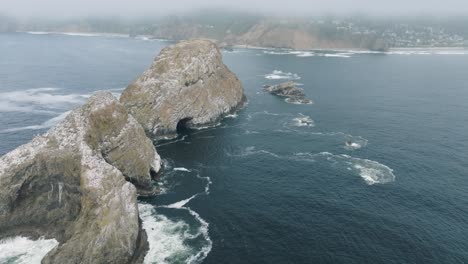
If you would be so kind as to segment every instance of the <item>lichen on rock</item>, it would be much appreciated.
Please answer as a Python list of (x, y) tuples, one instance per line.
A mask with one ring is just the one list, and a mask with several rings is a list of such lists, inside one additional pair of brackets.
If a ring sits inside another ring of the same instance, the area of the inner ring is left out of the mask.
[(222, 55), (216, 44), (210, 41), (198, 39), (180, 42), (163, 49), (151, 66), (124, 91), (120, 100), (128, 110), (154, 139), (158, 139), (175, 136), (178, 124), (190, 128), (204, 126), (216, 123), (222, 116), (235, 111), (242, 106), (245, 100), (242, 86), (239, 80), (222, 61)]

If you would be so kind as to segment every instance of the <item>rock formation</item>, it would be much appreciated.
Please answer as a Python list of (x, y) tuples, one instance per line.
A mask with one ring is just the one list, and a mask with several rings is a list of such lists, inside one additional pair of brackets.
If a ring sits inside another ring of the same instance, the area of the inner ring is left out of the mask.
[(20, 235), (35, 238), (41, 237), (54, 238), (61, 243), (44, 257), (41, 263), (141, 263), (148, 248), (146, 233), (142, 228), (137, 205), (137, 193), (154, 194), (152, 181), (160, 169), (161, 160), (148, 134), (157, 137), (175, 134), (178, 126), (194, 127), (213, 123), (241, 106), (245, 99), (242, 86), (236, 76), (222, 63), (221, 54), (214, 43), (204, 40), (192, 40), (165, 48), (156, 59), (151, 68), (125, 90), (120, 102), (109, 92), (99, 92), (91, 97), (85, 105), (71, 112), (63, 121), (43, 135), (35, 137), (30, 143), (21, 146), (0, 158), (0, 239)]
[(286, 97), (286, 102), (290, 103), (299, 104), (310, 104), (313, 102), (305, 96), (304, 89), (300, 88), (297, 87), (297, 83), (296, 83), (292, 81), (287, 82), (276, 85), (266, 85), (263, 87), (264, 91), (271, 93), (271, 94), (283, 97)]
[(237, 77), (222, 63), (222, 56), (216, 44), (207, 40), (191, 40), (181, 42), (163, 49), (150, 68), (131, 84), (127, 88), (123, 93), (120, 100), (128, 110), (142, 125), (148, 134), (157, 139), (175, 136), (178, 127), (194, 128), (216, 123), (222, 116), (230, 113), (242, 106), (245, 99), (242, 86)]
[(151, 176), (160, 169), (160, 159), (150, 139), (146, 137), (142, 127), (109, 92), (100, 92), (90, 98), (86, 104), (70, 113), (66, 119), (43, 135), (35, 137), (30, 143), (21, 146), (0, 158), (0, 238), (19, 235), (35, 237), (43, 236), (56, 239), (61, 243), (43, 258), (43, 263), (134, 263), (142, 261), (147, 245), (146, 234), (142, 229), (139, 220), (137, 201), (137, 189), (130, 182), (143, 189), (151, 189)]

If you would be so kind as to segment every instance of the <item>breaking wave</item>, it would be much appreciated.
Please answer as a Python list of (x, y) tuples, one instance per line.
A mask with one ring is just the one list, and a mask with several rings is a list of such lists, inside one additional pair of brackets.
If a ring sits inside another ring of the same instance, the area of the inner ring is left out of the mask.
[(12, 238), (8, 238), (0, 241), (0, 263), (29, 264), (40, 264), (44, 256), (51, 250), (59, 244), (55, 239), (47, 239), (41, 238), (37, 240), (32, 240), (28, 238), (19, 236)]
[(268, 74), (265, 75), (265, 78), (271, 80), (279, 80), (283, 79), (298, 80), (302, 78), (298, 75), (293, 73), (288, 72), (284, 72), (280, 70), (274, 70), (272, 73)]
[(140, 216), (143, 223), (143, 227), (147, 233), (149, 244), (149, 250), (144, 260), (144, 263), (200, 263), (208, 254), (211, 250), (212, 246), (212, 242), (208, 234), (208, 223), (200, 217), (197, 213), (190, 209), (185, 207), (166, 207), (170, 208), (186, 210), (198, 223), (198, 228), (194, 229), (190, 224), (183, 220), (177, 219), (171, 219), (159, 212), (153, 205), (140, 203), (139, 205)]
[[(149, 247), (149, 251), (145, 257), (144, 263), (201, 263), (206, 257), (212, 249), (212, 242), (209, 236), (209, 224), (196, 212), (187, 206), (190, 201), (201, 195), (208, 195), (210, 187), (212, 183), (210, 177), (203, 177), (195, 170), (197, 178), (206, 182), (203, 192), (197, 193), (186, 199), (169, 204), (156, 206), (144, 203), (139, 203), (140, 216), (143, 222), (143, 227), (148, 235)], [(172, 169), (172, 171), (190, 172), (195, 171), (182, 167), (173, 167), (173, 162), (169, 160), (165, 160), (165, 169)], [(168, 210), (184, 215), (183, 219), (179, 217), (172, 218), (164, 214)]]

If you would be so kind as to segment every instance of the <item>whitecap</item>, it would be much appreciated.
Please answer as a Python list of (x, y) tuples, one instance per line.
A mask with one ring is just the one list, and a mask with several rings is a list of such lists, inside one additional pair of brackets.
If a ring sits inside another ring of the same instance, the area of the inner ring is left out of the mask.
[(30, 264), (40, 264), (44, 256), (51, 250), (59, 244), (57, 240), (53, 239), (47, 239), (41, 238), (37, 240), (32, 240), (28, 238), (19, 236), (17, 237), (4, 239), (0, 241), (0, 263)]
[(298, 80), (302, 78), (298, 75), (294, 73), (286, 72), (284, 72), (280, 70), (274, 70), (273, 72), (264, 76), (267, 79), (272, 80), (289, 79), (294, 80)]

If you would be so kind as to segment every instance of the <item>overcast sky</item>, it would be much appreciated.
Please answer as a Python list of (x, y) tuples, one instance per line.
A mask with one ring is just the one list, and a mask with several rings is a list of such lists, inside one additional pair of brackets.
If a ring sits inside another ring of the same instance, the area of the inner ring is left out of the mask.
[(55, 16), (62, 17), (92, 15), (111, 15), (132, 16), (181, 12), (209, 8), (224, 8), (250, 10), (256, 12), (271, 12), (289, 14), (301, 14), (340, 13), (361, 12), (371, 14), (393, 14), (397, 15), (406, 14), (468, 14), (468, 0), (285, 0), (281, 1), (275, 0), (200, 0), (196, 1), (184, 0), (69, 0), (0, 0), (0, 13), (7, 13), (12, 15), (25, 17), (34, 16)]

